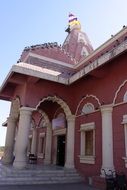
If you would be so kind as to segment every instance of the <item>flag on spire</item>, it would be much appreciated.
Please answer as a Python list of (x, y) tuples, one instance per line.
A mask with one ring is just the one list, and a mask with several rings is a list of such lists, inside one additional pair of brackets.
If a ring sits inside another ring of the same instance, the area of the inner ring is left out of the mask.
[(76, 16), (71, 13), (69, 13), (69, 25), (70, 27), (76, 25), (80, 25), (80, 23), (77, 18)]
[(79, 31), (81, 29), (81, 25), (77, 18), (74, 14), (70, 13), (69, 12), (69, 17), (68, 28), (64, 31), (70, 33), (72, 29), (77, 28)]

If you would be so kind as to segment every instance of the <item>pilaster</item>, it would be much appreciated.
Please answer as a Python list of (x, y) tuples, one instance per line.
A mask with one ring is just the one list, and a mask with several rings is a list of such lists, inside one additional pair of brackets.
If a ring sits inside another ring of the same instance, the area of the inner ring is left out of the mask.
[(66, 158), (65, 167), (68, 168), (74, 168), (74, 146), (75, 130), (75, 116), (73, 115), (71, 115), (67, 117), (67, 141), (66, 154)]
[(37, 129), (35, 128), (33, 128), (32, 135), (32, 139), (31, 150), (31, 154), (32, 154), (36, 155), (36, 151), (37, 137)]
[[(110, 105), (105, 105), (101, 107), (102, 121), (102, 169), (104, 169), (107, 173), (110, 170), (114, 170), (113, 157), (113, 140), (112, 123), (112, 113), (113, 109), (112, 104)], [(101, 171), (102, 175), (104, 175), (103, 170)]]
[(51, 151), (52, 137), (52, 130), (50, 122), (47, 127), (46, 136), (46, 140), (45, 155), (44, 164), (51, 164)]
[(122, 123), (124, 128), (124, 132), (125, 142), (125, 156), (123, 157), (125, 164), (126, 169), (127, 167), (127, 115), (123, 115), (123, 119)]

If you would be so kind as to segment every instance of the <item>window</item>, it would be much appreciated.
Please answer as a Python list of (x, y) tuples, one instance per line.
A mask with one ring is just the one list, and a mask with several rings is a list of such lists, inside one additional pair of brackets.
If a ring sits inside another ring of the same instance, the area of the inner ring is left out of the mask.
[(39, 137), (39, 141), (38, 152), (38, 157), (40, 158), (44, 158), (45, 142), (45, 133), (40, 133)]
[(52, 121), (52, 128), (53, 130), (57, 130), (61, 129), (66, 128), (66, 121), (64, 113), (60, 113), (56, 116), (58, 117), (55, 117)]
[(82, 110), (82, 114), (87, 114), (91, 113), (95, 111), (94, 106), (94, 105), (90, 103), (86, 103), (83, 107)]
[(94, 122), (89, 123), (83, 124), (82, 124), (80, 128), (81, 134), (81, 144), (80, 159), (80, 163), (84, 163), (93, 164), (95, 163), (95, 126)]
[(93, 130), (89, 130), (91, 131), (86, 131), (85, 134), (85, 155), (88, 156), (92, 156), (93, 154)]

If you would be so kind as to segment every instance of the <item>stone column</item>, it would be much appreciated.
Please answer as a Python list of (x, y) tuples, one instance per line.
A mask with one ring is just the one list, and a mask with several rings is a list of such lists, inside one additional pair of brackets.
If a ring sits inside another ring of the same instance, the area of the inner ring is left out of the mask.
[(14, 147), (15, 135), (16, 123), (16, 119), (10, 116), (9, 118), (8, 116), (7, 123), (7, 131), (6, 136), (5, 147), (4, 154), (2, 159), (2, 163), (5, 164), (11, 164), (13, 161), (13, 156), (14, 158), (13, 151)]
[(16, 141), (15, 155), (15, 159), (13, 165), (15, 168), (22, 169), (26, 167), (27, 163), (27, 152), (28, 140), (29, 132), (31, 124), (31, 117), (33, 109), (31, 108), (26, 107), (22, 107), (20, 110), (19, 127), (19, 128)]
[(74, 168), (74, 146), (75, 130), (75, 116), (73, 115), (71, 115), (67, 117), (67, 139), (66, 154), (66, 158), (65, 167), (68, 168)]
[(37, 132), (36, 128), (33, 128), (32, 139), (31, 150), (31, 154), (32, 154), (36, 155), (36, 151), (37, 137)]
[[(106, 105), (101, 107), (102, 121), (102, 168), (103, 169), (108, 173), (110, 169), (111, 170), (114, 171), (113, 156), (113, 140), (112, 123), (112, 109), (113, 111), (112, 105)], [(102, 170), (101, 171), (103, 177), (104, 173), (103, 170)]]
[(47, 127), (46, 136), (46, 140), (45, 155), (44, 164), (51, 164), (51, 152), (52, 138), (52, 130), (50, 122)]

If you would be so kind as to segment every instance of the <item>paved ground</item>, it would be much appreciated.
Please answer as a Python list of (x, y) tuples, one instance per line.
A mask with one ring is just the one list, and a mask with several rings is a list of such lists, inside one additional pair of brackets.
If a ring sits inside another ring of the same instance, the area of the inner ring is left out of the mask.
[(0, 190), (98, 190), (89, 186), (84, 185), (84, 183), (78, 183), (76, 184), (52, 184), (48, 185), (50, 184), (44, 185), (10, 185), (8, 186), (9, 185), (5, 186), (7, 185), (2, 186), (4, 185), (0, 185)]

